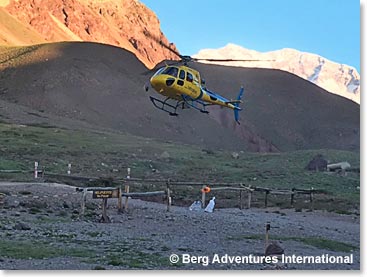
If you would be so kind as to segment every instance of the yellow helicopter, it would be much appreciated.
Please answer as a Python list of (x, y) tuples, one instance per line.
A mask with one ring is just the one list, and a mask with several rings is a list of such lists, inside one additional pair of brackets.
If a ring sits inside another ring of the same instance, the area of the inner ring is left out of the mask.
[[(158, 69), (150, 79), (150, 85), (154, 90), (166, 98), (163, 100), (150, 96), (151, 101), (155, 107), (167, 113), (172, 116), (178, 116), (177, 109), (193, 108), (203, 113), (210, 113), (206, 110), (206, 106), (217, 105), (234, 110), (234, 119), (239, 125), (239, 112), (243, 109), (238, 106), (242, 103), (241, 99), (245, 90), (242, 85), (239, 92), (235, 100), (228, 99), (206, 88), (205, 81), (200, 77), (200, 73), (196, 70), (188, 66), (188, 62), (196, 62), (201, 60), (210, 61), (219, 61), (223, 62), (232, 61), (255, 61), (253, 60), (216, 59), (199, 59), (181, 55), (176, 51), (167, 46), (163, 45), (178, 56), (181, 59), (172, 65), (166, 65)], [(149, 91), (149, 86), (145, 84), (145, 90)]]

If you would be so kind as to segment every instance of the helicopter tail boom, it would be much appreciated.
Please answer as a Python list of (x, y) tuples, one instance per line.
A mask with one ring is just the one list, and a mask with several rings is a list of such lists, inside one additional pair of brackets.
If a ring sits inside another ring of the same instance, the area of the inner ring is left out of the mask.
[(234, 100), (234, 115), (235, 121), (239, 124), (240, 124), (239, 119), (239, 111), (243, 110), (239, 107), (240, 103), (242, 103), (241, 99), (243, 95), (244, 91), (244, 87), (242, 85), (241, 88), (236, 100), (235, 102)]

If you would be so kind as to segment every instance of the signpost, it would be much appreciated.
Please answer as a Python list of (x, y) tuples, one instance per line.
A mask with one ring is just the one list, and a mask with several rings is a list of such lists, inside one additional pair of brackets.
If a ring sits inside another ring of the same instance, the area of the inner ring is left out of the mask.
[[(121, 198), (121, 189), (119, 188), (96, 188), (94, 189), (90, 189), (88, 190), (92, 190), (92, 198), (95, 199), (102, 199), (102, 216), (100, 220), (100, 222), (106, 223), (110, 223), (111, 221), (107, 214), (107, 202), (108, 198)], [(119, 207), (119, 210), (121, 210), (121, 207)]]

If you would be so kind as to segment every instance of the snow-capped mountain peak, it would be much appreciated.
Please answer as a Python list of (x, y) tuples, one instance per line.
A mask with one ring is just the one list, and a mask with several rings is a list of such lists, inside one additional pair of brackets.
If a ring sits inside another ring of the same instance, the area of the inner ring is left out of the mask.
[(331, 61), (319, 55), (300, 51), (294, 49), (288, 48), (267, 52), (260, 52), (253, 50), (247, 49), (241, 46), (229, 42), (225, 47), (217, 49), (205, 49), (201, 50), (192, 57), (199, 58), (230, 59), (243, 59), (264, 60), (262, 61), (238, 62), (214, 62), (217, 64), (221, 64), (229, 66), (237, 66), (263, 68), (279, 69), (290, 72), (313, 83), (330, 92), (347, 98), (359, 104), (360, 102), (360, 76), (356, 69), (350, 66)]

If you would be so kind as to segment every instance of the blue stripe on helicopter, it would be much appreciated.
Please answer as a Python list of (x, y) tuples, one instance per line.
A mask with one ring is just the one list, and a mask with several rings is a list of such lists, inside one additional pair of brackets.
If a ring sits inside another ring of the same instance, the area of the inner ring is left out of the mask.
[(198, 97), (193, 99), (193, 100), (197, 100), (202, 98), (203, 94), (203, 89), (200, 89), (200, 93)]
[(221, 102), (227, 103), (225, 102), (230, 102), (230, 100), (229, 100), (224, 97), (213, 92), (208, 90), (204, 90), (205, 93), (211, 97), (216, 98), (216, 100), (223, 101)]

